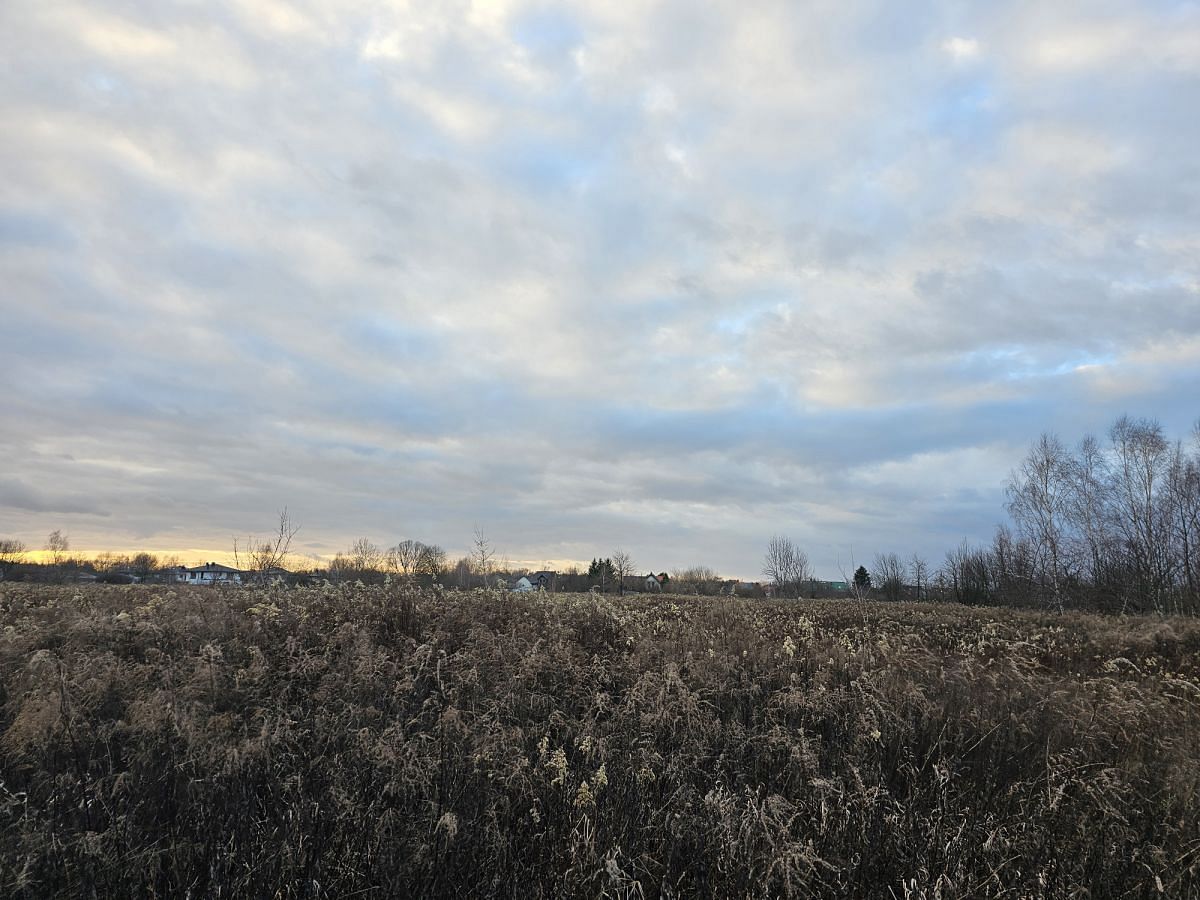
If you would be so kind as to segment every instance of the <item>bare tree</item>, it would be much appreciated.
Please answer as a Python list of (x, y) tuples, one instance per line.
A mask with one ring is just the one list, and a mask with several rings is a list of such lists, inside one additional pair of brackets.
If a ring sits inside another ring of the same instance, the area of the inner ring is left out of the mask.
[(363, 572), (371, 572), (376, 571), (380, 568), (383, 558), (382, 550), (367, 538), (363, 537), (356, 540), (351, 546), (349, 553), (353, 566)]
[(619, 595), (624, 593), (624, 583), (626, 578), (635, 574), (636, 565), (629, 553), (619, 547), (612, 555), (611, 559), (613, 576), (617, 583)]
[(1110, 427), (1107, 445), (1088, 435), (1069, 453), (1051, 436), (1043, 435), (1008, 481), (1008, 508), (1016, 527), (1015, 536), (1002, 525), (986, 557), (989, 589), (994, 600), (1018, 603), (1036, 602), (1062, 609), (1067, 601), (1086, 599), (1089, 606), (1115, 610), (1133, 608), (1180, 613), (1200, 609), (1200, 453), (1168, 441), (1157, 421), (1123, 416)]
[(154, 554), (147, 552), (139, 552), (133, 556), (129, 563), (130, 570), (131, 574), (144, 582), (152, 576), (159, 568), (159, 562), (157, 558)]
[(1200, 566), (1197, 559), (1200, 539), (1200, 459), (1190, 456), (1184, 451), (1182, 443), (1177, 442), (1172, 451), (1166, 475), (1166, 497), (1172, 541), (1177, 557), (1182, 603), (1176, 602), (1176, 612), (1195, 612), (1200, 605)]
[(812, 581), (812, 573), (806, 553), (785, 536), (775, 535), (769, 540), (767, 552), (764, 559), (762, 574), (770, 580), (780, 594), (798, 596), (804, 584)]
[(948, 598), (960, 603), (975, 604), (985, 604), (991, 599), (993, 586), (990, 554), (985, 549), (972, 546), (965, 540), (958, 548), (947, 553), (946, 559), (937, 579), (945, 586)]
[(1071, 484), (1070, 500), (1067, 512), (1075, 531), (1077, 567), (1090, 581), (1094, 588), (1107, 589), (1113, 578), (1117, 552), (1113, 539), (1112, 510), (1111, 467), (1100, 442), (1092, 435), (1086, 435), (1080, 442), (1072, 459), (1070, 472)]
[(359, 581), (365, 583), (372, 583), (380, 580), (380, 573), (384, 560), (384, 555), (381, 549), (366, 537), (355, 540), (347, 551), (336, 554), (329, 568), (332, 579), (338, 583), (345, 581)]
[(902, 598), (904, 585), (904, 566), (897, 554), (893, 553), (883, 553), (875, 555), (873, 576), (876, 585), (886, 599), (896, 602)]
[[(99, 554), (92, 560), (92, 567), (99, 576), (112, 576), (129, 569), (130, 563), (129, 557), (107, 551)], [(128, 574), (127, 570), (121, 574)]]
[(929, 565), (927, 561), (915, 552), (909, 560), (909, 573), (914, 587), (916, 600), (920, 601), (926, 592), (929, 578)]
[(494, 566), (496, 551), (480, 526), (476, 525), (473, 534), (471, 557), (472, 568), (477, 575), (481, 577), (485, 585), (489, 582)]
[(338, 551), (330, 562), (327, 568), (330, 580), (335, 584), (339, 584), (346, 580), (354, 578), (354, 569), (350, 558), (340, 551)]
[(387, 552), (386, 559), (388, 570), (410, 579), (416, 574), (424, 547), (421, 542), (413, 540), (404, 540), (391, 547)]
[(25, 557), (26, 547), (24, 543), (16, 539), (0, 539), (0, 580), (7, 579), (15, 568), (22, 563)]
[(62, 565), (70, 548), (69, 537), (56, 528), (48, 536), (44, 549), (49, 552), (51, 565), (58, 567)]
[(1020, 468), (1011, 474), (1006, 489), (1009, 512), (1022, 536), (1029, 540), (1037, 555), (1040, 579), (1046, 590), (1046, 602), (1061, 610), (1063, 581), (1071, 480), (1070, 458), (1056, 436), (1044, 433), (1031, 447)]
[(267, 582), (275, 570), (283, 568), (288, 556), (293, 538), (300, 529), (300, 525), (291, 519), (288, 509), (284, 507), (279, 513), (278, 524), (274, 534), (266, 538), (249, 536), (244, 539), (233, 538), (233, 551), (236, 567), (246, 572), (257, 582)]
[(672, 570), (670, 582), (678, 592), (710, 595), (718, 592), (721, 584), (720, 576), (715, 570), (707, 566), (699, 565), (684, 569)]
[(385, 557), (385, 563), (387, 570), (409, 580), (421, 576), (438, 578), (446, 569), (446, 553), (439, 545), (427, 545), (420, 541), (408, 539), (398, 543), (388, 550)]
[(424, 545), (417, 571), (417, 575), (424, 575), (437, 580), (445, 573), (447, 566), (447, 552), (438, 544)]
[(461, 588), (465, 588), (470, 586), (472, 574), (472, 561), (470, 557), (465, 556), (458, 559), (451, 569), (452, 578), (457, 587)]
[(1169, 460), (1169, 447), (1158, 422), (1151, 420), (1132, 420), (1123, 415), (1109, 431), (1114, 454), (1115, 500), (1118, 528), (1129, 553), (1135, 591), (1138, 596), (1147, 598), (1156, 612), (1164, 612), (1164, 594), (1170, 577), (1169, 547), (1164, 533), (1168, 528), (1169, 517), (1159, 494)]

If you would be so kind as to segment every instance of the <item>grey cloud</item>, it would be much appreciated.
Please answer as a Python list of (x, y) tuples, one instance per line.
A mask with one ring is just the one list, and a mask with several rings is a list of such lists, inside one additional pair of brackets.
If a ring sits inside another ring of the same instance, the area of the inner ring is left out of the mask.
[(66, 494), (39, 490), (31, 486), (10, 478), (0, 479), (0, 505), (34, 513), (71, 514), (106, 517), (111, 516), (111, 512), (101, 508), (88, 497), (76, 494)]
[[(408, 534), (461, 550), (480, 521), (513, 559), (588, 558), (622, 544), (659, 569), (705, 561), (733, 574), (754, 575), (765, 537), (784, 530), (807, 542), (823, 573), (880, 548), (935, 556), (964, 536), (983, 540), (999, 517), (1003, 474), (1039, 430), (1100, 431), (1122, 410), (1158, 416), (1176, 432), (1191, 425), (1200, 372), (1200, 284), (1195, 109), (1200, 82), (1176, 39), (1200, 33), (1194, 9), (1110, 6), (1104, 13), (1123, 45), (1092, 41), (1095, 9), (1011, 4), (803, 7), (663, 2), (642, 13), (624, 5), (581, 3), (553, 10), (521, 2), (468, 16), (455, 4), (400, 8), (353, 0), (338, 9), (301, 1), (270, 17), (248, 0), (178, 8), (130, 2), (39, 4), (21, 0), (0, 10), (0, 160), (9, 174), (0, 197), (0, 372), (15, 389), (0, 397), (0, 446), (8, 471), (0, 501), (0, 530), (32, 542), (59, 525), (98, 547), (126, 543), (227, 548), (230, 534), (264, 529), (285, 502), (305, 524), (306, 550), (331, 553), (362, 533), (386, 543)], [(976, 56), (959, 59), (943, 48), (951, 38), (975, 39)]]

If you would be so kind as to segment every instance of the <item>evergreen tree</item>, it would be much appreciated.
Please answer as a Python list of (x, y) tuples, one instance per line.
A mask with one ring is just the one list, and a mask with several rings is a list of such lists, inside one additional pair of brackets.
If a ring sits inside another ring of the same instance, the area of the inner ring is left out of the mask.
[(863, 590), (870, 589), (872, 585), (871, 580), (871, 576), (864, 566), (859, 566), (855, 572), (853, 577), (853, 581), (856, 588)]
[(602, 591), (606, 586), (614, 580), (614, 569), (611, 559), (605, 558), (603, 559), (593, 559), (589, 567), (587, 575), (590, 581), (599, 583)]

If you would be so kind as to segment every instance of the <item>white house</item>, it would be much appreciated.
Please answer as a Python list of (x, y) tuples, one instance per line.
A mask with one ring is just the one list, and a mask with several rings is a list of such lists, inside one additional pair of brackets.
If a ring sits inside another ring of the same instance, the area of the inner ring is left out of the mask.
[(543, 570), (520, 577), (512, 586), (512, 590), (521, 592), (538, 591), (555, 591), (557, 584), (557, 572), (548, 570)]
[(181, 581), (187, 584), (203, 585), (224, 584), (241, 584), (241, 572), (236, 569), (213, 562), (210, 562), (202, 566), (192, 567), (184, 569)]

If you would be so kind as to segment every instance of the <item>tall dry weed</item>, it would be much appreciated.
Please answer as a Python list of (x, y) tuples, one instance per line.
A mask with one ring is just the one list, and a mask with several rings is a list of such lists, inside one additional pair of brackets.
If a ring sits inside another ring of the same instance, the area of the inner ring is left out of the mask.
[(649, 599), (459, 593), (395, 586), (241, 590), (3, 585), (0, 589), (0, 896), (134, 896), (909, 897), (1190, 897), (1200, 893), (1200, 622), (1031, 613), (910, 603), (877, 605), (832, 601), (748, 602), (666, 596)]

